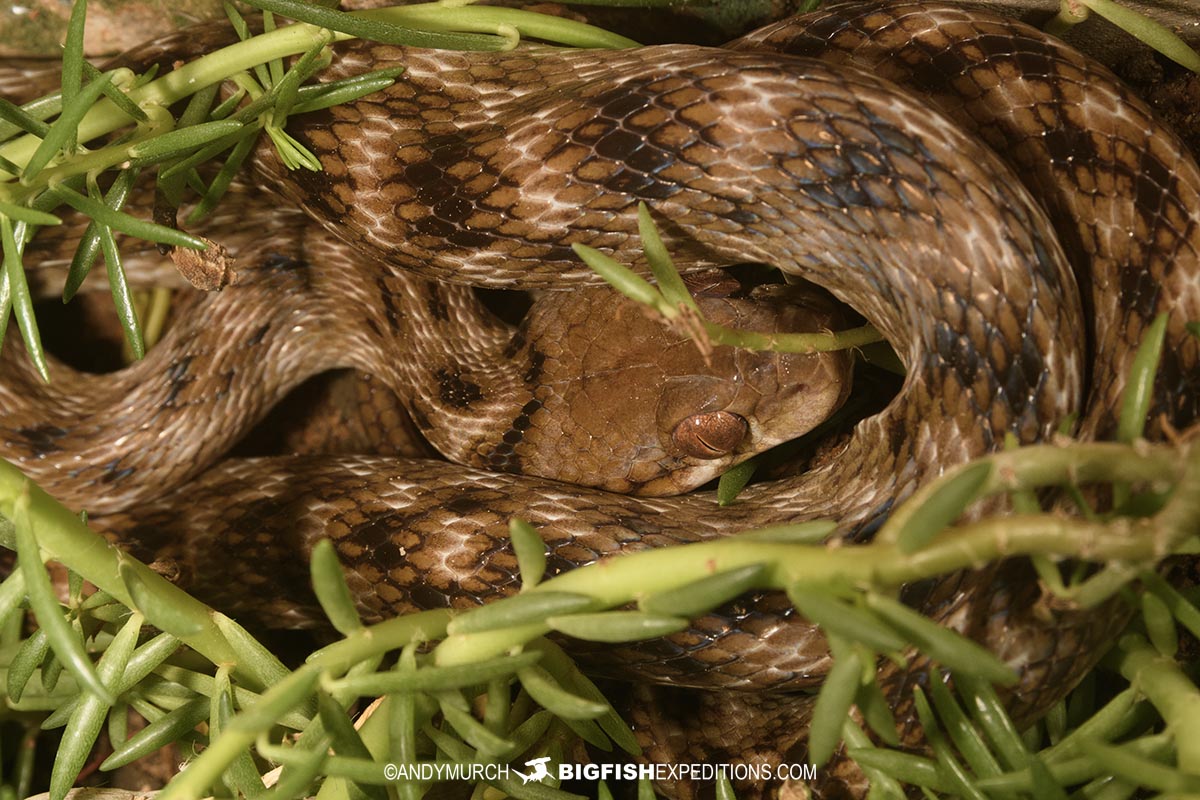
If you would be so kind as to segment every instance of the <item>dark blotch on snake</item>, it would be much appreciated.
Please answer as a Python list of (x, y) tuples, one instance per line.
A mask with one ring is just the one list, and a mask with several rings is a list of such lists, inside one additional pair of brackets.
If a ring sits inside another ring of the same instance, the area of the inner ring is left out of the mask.
[(445, 302), (440, 293), (435, 290), (429, 296), (427, 302), (427, 307), (431, 316), (440, 321), (448, 321), (450, 317), (449, 310)]
[(246, 539), (252, 539), (263, 531), (271, 529), (281, 524), (286, 525), (295, 515), (288, 513), (289, 505), (286, 498), (281, 499), (268, 497), (250, 501), (239, 507), (241, 512), (227, 519), (229, 527)]
[(400, 325), (401, 310), (393, 295), (393, 289), (382, 275), (376, 278), (376, 286), (379, 292), (380, 300), (385, 312), (388, 321), (394, 330), (399, 329)]
[(304, 260), (295, 258), (279, 253), (273, 253), (262, 260), (261, 265), (264, 269), (273, 271), (286, 272), (304, 269), (308, 266)]
[(261, 343), (270, 328), (270, 324), (268, 323), (263, 325), (252, 334), (246, 341), (246, 347), (253, 347)]
[(36, 426), (24, 427), (14, 432), (27, 442), (31, 456), (35, 458), (40, 458), (51, 453), (58, 452), (62, 449), (56, 442), (68, 433), (64, 428), (47, 424), (40, 424)]
[(464, 495), (451, 498), (443, 504), (443, 508), (448, 511), (465, 516), (469, 516), (479, 512), (482, 509), (487, 505), (474, 497)]
[(522, 330), (518, 330), (512, 337), (506, 346), (503, 352), (503, 357), (511, 359), (526, 345), (526, 338)]
[(116, 459), (107, 463), (102, 466), (103, 473), (100, 479), (101, 483), (109, 484), (123, 479), (134, 473), (134, 469), (130, 467), (123, 468), (119, 468), (120, 459)]
[(540, 351), (535, 349), (531, 349), (530, 354), (530, 366), (523, 376), (523, 380), (527, 383), (536, 383), (540, 378), (544, 370), (545, 354)]
[(192, 360), (192, 356), (185, 356), (172, 363), (165, 376), (169, 383), (169, 391), (163, 405), (167, 407), (173, 407), (179, 395), (186, 386), (196, 379), (187, 373)]
[(482, 391), (479, 385), (470, 381), (464, 380), (458, 372), (443, 368), (436, 370), (435, 374), (439, 387), (439, 394), (442, 401), (448, 405), (458, 408), (465, 408), (482, 398)]

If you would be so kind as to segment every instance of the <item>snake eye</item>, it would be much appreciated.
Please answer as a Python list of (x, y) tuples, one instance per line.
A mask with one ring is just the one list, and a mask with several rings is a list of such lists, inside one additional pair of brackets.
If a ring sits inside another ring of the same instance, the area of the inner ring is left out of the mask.
[(733, 451), (741, 442), (748, 431), (748, 424), (742, 417), (727, 411), (718, 411), (693, 415), (683, 420), (674, 430), (672, 436), (674, 443), (687, 455), (698, 458), (711, 459), (719, 458)]

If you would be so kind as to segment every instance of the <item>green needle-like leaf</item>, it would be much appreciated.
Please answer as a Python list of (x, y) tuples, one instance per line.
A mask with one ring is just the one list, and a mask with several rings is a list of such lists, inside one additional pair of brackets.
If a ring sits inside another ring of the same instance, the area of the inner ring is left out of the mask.
[[(361, 759), (372, 762), (372, 756), (346, 712), (336, 700), (325, 692), (318, 692), (317, 697), (320, 717), (330, 738), (333, 751), (340, 756)], [(361, 791), (374, 800), (386, 800), (387, 794), (378, 787), (360, 786)]]
[(19, 566), (24, 575), (30, 604), (41, 628), (45, 630), (51, 647), (79, 684), (110, 706), (115, 703), (115, 699), (101, 681), (80, 640), (72, 630), (56, 597), (38, 547), (28, 511), (29, 495), (27, 489), (17, 498), (14, 508), (13, 521), (16, 534)]
[(622, 264), (592, 248), (576, 243), (572, 249), (584, 262), (620, 292), (635, 301), (655, 309), (665, 316), (673, 317), (678, 314), (654, 286)]
[[(904, 800), (906, 794), (897, 780), (892, 776), (866, 764), (851, 754), (870, 782), (867, 800)], [(843, 725), (842, 734), (847, 753), (854, 754), (857, 747), (877, 752), (887, 752), (875, 750), (870, 739), (853, 719), (848, 718)], [(877, 687), (877, 683), (873, 681), (868, 685)], [(895, 737), (894, 729), (888, 737)], [(888, 716), (891, 716), (889, 708)]]
[(331, 682), (330, 687), (334, 692), (345, 692), (360, 696), (367, 696), (405, 692), (425, 692), (449, 690), (484, 684), (493, 679), (511, 676), (519, 670), (534, 665), (542, 656), (534, 650), (515, 655), (484, 660), (469, 664), (441, 666), (362, 675), (350, 675)]
[(267, 124), (265, 130), (275, 146), (279, 158), (289, 170), (306, 169), (313, 171), (321, 171), (321, 165), (317, 157), (298, 140), (293, 137), (284, 129), (272, 124)]
[(144, 165), (159, 162), (199, 148), (223, 137), (235, 134), (245, 126), (238, 120), (219, 120), (180, 128), (148, 139), (129, 148), (130, 162), (134, 165)]
[(967, 699), (971, 716), (985, 733), (1007, 770), (1021, 769), (1026, 766), (1029, 755), (1016, 728), (992, 686), (986, 679), (969, 674), (955, 673), (955, 681), (960, 686), (962, 696)]
[(715, 796), (716, 800), (736, 800), (736, 795), (731, 782), (724, 770), (719, 773), (716, 783), (716, 787)]
[(119, 700), (107, 716), (107, 734), (110, 742), (115, 747), (125, 742), (128, 738), (129, 704)]
[(848, 716), (861, 682), (863, 670), (863, 664), (856, 650), (850, 650), (847, 654), (836, 657), (833, 666), (821, 687), (814, 710), (809, 735), (809, 759), (818, 766), (823, 765), (831, 758), (841, 738), (841, 732), (845, 720)]
[[(149, 117), (141, 108), (137, 106), (121, 88), (116, 85), (117, 79), (115, 77), (102, 87), (102, 93), (132, 120), (142, 123), (149, 122)], [(98, 80), (104, 74), (84, 59), (83, 64), (83, 73), (85, 78), (90, 81)], [(122, 70), (117, 70), (113, 74), (119, 74)]]
[(1150, 592), (1145, 592), (1141, 597), (1143, 622), (1148, 636), (1157, 651), (1163, 656), (1169, 658), (1174, 658), (1179, 645), (1176, 621), (1170, 610), (1160, 597)]
[(913, 699), (923, 731), (937, 759), (939, 770), (951, 783), (956, 793), (970, 800), (987, 800), (955, 755), (952, 749), (943, 736), (925, 693), (919, 685), (913, 688)]
[(214, 622), (238, 657), (238, 671), (254, 678), (262, 687), (273, 687), (292, 674), (282, 662), (239, 624), (223, 614), (217, 613), (212, 616)]
[(1117, 441), (1132, 442), (1142, 434), (1153, 396), (1153, 387), (1163, 346), (1169, 315), (1165, 312), (1158, 315), (1146, 331), (1135, 355), (1132, 367), (1126, 383), (1118, 422)]
[(591, 719), (573, 719), (558, 715), (567, 728), (586, 743), (597, 749), (607, 753), (612, 751), (612, 745), (596, 722)]
[[(257, 131), (252, 130), (241, 134), (218, 174), (214, 178), (199, 202), (187, 218), (188, 224), (194, 224), (209, 214), (224, 195), (240, 170), (242, 165), (252, 150), (257, 140)], [(216, 144), (221, 145), (227, 140), (221, 138)]]
[[(64, 287), (63, 298), (64, 303), (72, 299), (82, 285), (101, 249), (101, 239), (100, 232), (105, 226), (93, 220), (88, 226), (75, 250), (68, 272)], [(120, 211), (124, 206), (137, 180), (139, 169), (124, 169), (117, 175), (105, 196), (104, 204), (115, 211)]]
[(86, 22), (87, 0), (79, 0), (73, 3), (63, 48), (61, 79), (61, 87), (64, 104), (68, 107), (80, 91), (82, 84), (84, 57), (84, 39)]
[(56, 226), (62, 224), (62, 220), (55, 215), (25, 206), (15, 205), (11, 203), (0, 201), (0, 213), (15, 221), (25, 222), (32, 225), (45, 226)]
[[(46, 656), (42, 663), (41, 672), (42, 688), (48, 692), (53, 692), (63, 671), (63, 664), (56, 657), (52, 649)], [(82, 630), (78, 618), (72, 620), (71, 627), (76, 637), (82, 642), (83, 638)]]
[(859, 765), (876, 769), (900, 781), (940, 792), (949, 791), (948, 782), (941, 776), (937, 764), (930, 759), (906, 753), (869, 747), (848, 748), (847, 754)]
[(442, 703), (441, 710), (445, 719), (463, 739), (484, 756), (495, 757), (512, 749), (514, 745), (512, 741), (489, 730), (469, 713), (453, 705)]
[[(220, 89), (219, 84), (214, 84), (193, 94), (177, 122), (177, 129), (187, 129), (200, 126), (210, 119), (210, 112)], [(156, 186), (168, 205), (177, 209), (182, 202), (184, 186), (187, 179), (187, 173), (181, 173), (172, 179), (165, 179), (161, 173), (172, 164), (165, 162), (160, 168)], [(221, 121), (223, 117), (218, 116), (213, 112), (212, 121)], [(239, 124), (238, 131), (245, 123), (239, 120), (233, 120)], [(199, 149), (200, 145), (196, 145), (194, 149)]]
[(666, 301), (676, 306), (682, 305), (698, 312), (699, 308), (683, 280), (676, 269), (653, 221), (648, 208), (644, 202), (638, 202), (638, 227), (643, 250), (652, 273), (657, 280), (659, 289)]
[(184, 232), (135, 218), (129, 215), (114, 210), (61, 184), (49, 190), (49, 194), (98, 222), (131, 236), (156, 243), (202, 250), (207, 248), (201, 239)]
[(718, 505), (727, 506), (733, 504), (736, 498), (749, 482), (756, 470), (759, 463), (759, 458), (751, 458), (727, 470), (721, 476), (718, 483), (717, 494)]
[(80, 123), (84, 116), (100, 96), (105, 86), (111, 79), (110, 75), (106, 74), (99, 79), (88, 84), (73, 98), (65, 104), (61, 115), (51, 126), (47, 134), (26, 165), (21, 178), (22, 184), (31, 185), (43, 168), (57, 155), (65, 149), (71, 147)]
[(1195, 636), (1200, 637), (1200, 610), (1178, 591), (1154, 572), (1143, 575), (1141, 579), (1144, 586), (1156, 595), (1164, 603), (1176, 620)]
[(296, 105), (293, 110), (293, 114), (306, 113), (353, 101), (372, 93), (383, 90), (394, 84), (396, 79), (403, 71), (402, 66), (377, 71), (356, 77), (314, 86), (301, 87)]
[(906, 635), (926, 654), (934, 660), (955, 672), (979, 676), (1001, 685), (1010, 685), (1017, 680), (1017, 675), (1012, 669), (998, 660), (990, 651), (950, 630), (945, 628), (895, 600), (870, 591), (866, 596), (867, 606)]
[(171, 603), (162, 601), (145, 582), (136, 570), (123, 561), (118, 568), (119, 575), (135, 606), (150, 622), (161, 630), (181, 639), (198, 634), (202, 627), (196, 619), (186, 614), (179, 614)]
[(177, 741), (209, 716), (209, 702), (207, 698), (198, 698), (175, 709), (146, 727), (120, 745), (115, 747), (111, 755), (100, 765), (100, 769), (106, 771), (116, 769), (148, 755), (168, 744)]
[[(34, 122), (38, 129), (33, 131), (25, 131), (43, 139), (50, 128), (45, 122), (45, 120), (59, 113), (62, 107), (62, 97), (61, 92), (56, 92), (31, 101), (21, 106), (20, 111), (23, 115)], [(24, 129), (22, 126), (8, 119), (0, 119), (0, 142), (6, 142)]]
[(611, 707), (606, 703), (596, 702), (580, 697), (565, 690), (556, 682), (550, 673), (538, 666), (530, 666), (519, 671), (518, 676), (522, 685), (532, 698), (542, 706), (556, 715), (566, 720), (592, 720), (606, 713)]
[(104, 226), (99, 227), (101, 247), (104, 254), (109, 284), (117, 315), (135, 360), (141, 360), (145, 354), (145, 346), (142, 332), (135, 305), (111, 228)]
[(509, 522), (509, 529), (512, 546), (517, 558), (523, 589), (532, 589), (541, 581), (546, 569), (546, 543), (529, 522), (514, 518)]
[(661, 637), (687, 629), (689, 621), (686, 617), (659, 615), (635, 611), (611, 611), (592, 614), (581, 614), (549, 617), (545, 622), (552, 629), (581, 640), (616, 643), (638, 641)]
[(911, 553), (920, 549), (935, 536), (961, 515), (964, 510), (979, 497), (980, 492), (990, 479), (993, 467), (990, 461), (980, 461), (961, 468), (954, 476), (945, 479), (936, 493), (926, 498), (919, 508), (907, 518), (897, 533), (897, 545), (902, 553)]
[(332, 541), (328, 539), (322, 539), (313, 547), (310, 565), (313, 588), (322, 609), (335, 628), (342, 634), (348, 634), (363, 627), (351, 594), (345, 580), (345, 576)]
[[(283, 78), (283, 67), (281, 59), (276, 58), (269, 61), (266, 66), (269, 74), (269, 80), (263, 85), (271, 88), (277, 87)], [(262, 15), (263, 27), (264, 33), (269, 33), (276, 29), (274, 16), (269, 10), (263, 10)]]
[[(88, 758), (102, 727), (106, 716), (114, 704), (112, 700), (96, 694), (90, 694), (83, 697), (67, 724), (65, 734), (57, 752), (50, 779), (50, 797), (54, 800), (62, 800), (70, 790)], [(98, 671), (101, 681), (107, 686), (113, 686), (120, 678), (136, 645), (143, 619), (139, 614), (133, 614), (114, 638), (100, 660)]]
[(30, 678), (42, 663), (49, 651), (49, 642), (45, 629), (38, 629), (23, 642), (8, 666), (7, 691), (12, 702), (19, 702)]
[(983, 777), (991, 777), (1001, 774), (1001, 767), (963, 710), (953, 696), (948, 686), (936, 675), (932, 675), (929, 684), (929, 692), (940, 720), (954, 746), (962, 755), (976, 776)]
[(588, 595), (549, 591), (527, 593), (507, 598), (472, 610), (452, 619), (447, 628), (447, 632), (452, 635), (475, 633), (517, 626), (535, 622), (542, 623), (547, 617), (592, 610), (596, 607), (596, 601)]
[[(869, 728), (876, 733), (885, 744), (896, 747), (902, 744), (896, 729), (896, 723), (887, 700), (878, 682), (873, 680), (861, 685), (855, 699), (856, 704)], [(847, 746), (853, 744), (847, 739)], [(843, 736), (846, 728), (843, 727)]]
[[(389, 694), (388, 700), (388, 725), (390, 748), (389, 753), (392, 763), (411, 763), (417, 759), (417, 732), (425, 720), (418, 722), (415, 698), (413, 692), (402, 691)], [(410, 644), (403, 649), (395, 667), (396, 674), (406, 677), (415, 672), (415, 644)], [(416, 800), (420, 797), (419, 786), (413, 782), (403, 781), (398, 784), (398, 793), (403, 800)]]
[[(529, 645), (544, 654), (542, 665), (563, 687), (575, 694), (598, 703), (607, 704), (605, 697), (590, 679), (584, 675), (562, 649), (548, 639), (542, 638)], [(640, 755), (641, 750), (628, 725), (610, 706), (607, 712), (598, 718), (597, 722), (602, 731), (607, 734), (618, 747), (632, 755)]]
[[(0, 98), (0, 119), (11, 124), (15, 128), (43, 139), (49, 130), (49, 125), (39, 119), (35, 118), (22, 108), (5, 99)], [(0, 130), (0, 136), (11, 136), (11, 129)]]
[(320, 672), (307, 666), (299, 669), (272, 685), (270, 689), (260, 697), (259, 701), (236, 717), (226, 730), (251, 731), (264, 730), (275, 724), (286, 712), (304, 704), (311, 694), (320, 676)]
[[(0, 242), (2, 246), (7, 285), (7, 292), (0, 292), (7, 295), (7, 299), (16, 318), (29, 356), (42, 379), (49, 382), (48, 368), (35, 315), (32, 298), (21, 259), (21, 250), (17, 243), (12, 222), (7, 216), (0, 215)], [(0, 303), (0, 312), (4, 312), (6, 303)], [(0, 328), (0, 335), (4, 329)]]
[(348, 34), (363, 39), (382, 43), (418, 47), (469, 50), (499, 50), (508, 46), (504, 39), (495, 36), (416, 30), (375, 19), (369, 19), (295, 0), (251, 0), (247, 5), (320, 27)]
[(232, 2), (228, 0), (224, 0), (223, 4), (223, 9), (233, 28), (241, 41), (247, 40), (253, 35), (250, 30), (249, 26), (244, 17)]
[(332, 40), (332, 36), (326, 31), (280, 79), (275, 82), (274, 90), (276, 99), (273, 111), (272, 124), (283, 128), (297, 101), (300, 85), (310, 77), (321, 66), (316, 62), (326, 47)]
[(714, 574), (674, 589), (646, 596), (639, 600), (641, 610), (651, 614), (688, 618), (695, 618), (756, 588), (761, 588), (768, 572), (767, 567), (761, 564), (753, 564)]
[(799, 611), (811, 621), (819, 625), (826, 631), (837, 635), (849, 641), (858, 642), (876, 651), (885, 652), (896, 652), (902, 650), (909, 643), (876, 615), (829, 596), (828, 592), (823, 592), (800, 585), (794, 585), (788, 589), (788, 596)]
[(540, 740), (555, 717), (548, 711), (542, 710), (535, 713), (522, 723), (508, 733), (507, 737), (513, 744), (512, 748), (507, 752), (500, 755), (500, 759), (510, 759), (528, 751)]

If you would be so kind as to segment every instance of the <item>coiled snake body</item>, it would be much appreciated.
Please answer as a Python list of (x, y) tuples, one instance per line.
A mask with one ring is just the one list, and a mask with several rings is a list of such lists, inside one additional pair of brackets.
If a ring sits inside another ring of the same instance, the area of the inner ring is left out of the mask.
[[(297, 120), (289, 130), (322, 158), (323, 174), (287, 174), (264, 153), (258, 165), (269, 183), (366, 258), (444, 281), (502, 287), (541, 287), (594, 280), (569, 249), (579, 242), (637, 261), (636, 203), (650, 204), (678, 261), (688, 267), (757, 260), (818, 283), (871, 319), (909, 368), (903, 390), (885, 412), (862, 422), (838, 458), (800, 477), (750, 488), (734, 508), (717, 509), (711, 497), (637, 498), (437, 464), (367, 458), (231, 462), (207, 473), (186, 489), (187, 516), (171, 510), (178, 497), (113, 516), (109, 522), (151, 556), (183, 539), (201, 545), (195, 554), (172, 553), (190, 570), (260, 587), (257, 600), (222, 599), (304, 616), (303, 563), (293, 555), (321, 535), (335, 538), (363, 607), (379, 614), (502, 594), (514, 588), (514, 560), (506, 548), (506, 519), (516, 514), (540, 527), (555, 571), (611, 553), (712, 536), (781, 521), (832, 516), (848, 532), (863, 529), (920, 484), (955, 463), (996, 448), (1009, 433), (1026, 442), (1046, 438), (1073, 412), (1081, 411), (1080, 433), (1088, 437), (1110, 435), (1133, 351), (1156, 314), (1169, 314), (1163, 364), (1154, 388), (1152, 430), (1194, 422), (1200, 402), (1200, 345), (1184, 326), (1200, 316), (1200, 172), (1177, 138), (1103, 68), (1029, 27), (959, 7), (901, 2), (843, 6), (762, 29), (721, 49), (669, 45), (622, 52), (563, 51), (532, 47), (505, 54), (429, 52), (366, 44), (344, 46), (334, 75), (395, 63), (405, 66), (404, 78), (387, 93)], [(820, 635), (766, 603), (660, 646), (650, 671), (698, 686), (789, 686), (818, 680), (826, 664)], [(935, 611), (1023, 669), (1017, 704), (1040, 705), (1043, 682), (1063, 683), (1090, 662), (1081, 657), (1104, 624), (1084, 614), (1039, 620), (1012, 608), (1005, 624), (989, 619), (997, 604), (1028, 602), (1031, 589), (1002, 575), (959, 577), (941, 588)], [(389, 290), (357, 287), (350, 302), (387, 305)]]

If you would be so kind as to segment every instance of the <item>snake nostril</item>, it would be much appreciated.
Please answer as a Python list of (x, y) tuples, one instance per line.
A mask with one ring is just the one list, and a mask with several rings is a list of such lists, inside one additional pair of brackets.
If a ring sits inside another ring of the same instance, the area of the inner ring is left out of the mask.
[(748, 424), (745, 419), (738, 415), (727, 411), (716, 411), (689, 416), (676, 426), (672, 434), (673, 441), (685, 454), (696, 458), (709, 459), (719, 458), (731, 452), (742, 442), (748, 431)]

